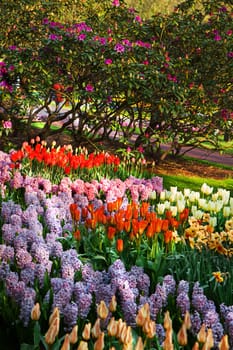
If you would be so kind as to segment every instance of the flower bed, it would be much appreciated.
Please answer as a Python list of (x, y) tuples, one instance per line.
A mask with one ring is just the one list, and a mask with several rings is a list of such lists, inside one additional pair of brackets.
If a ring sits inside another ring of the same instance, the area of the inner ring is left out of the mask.
[[(144, 178), (137, 168), (138, 177), (124, 173), (124, 179), (112, 176), (112, 165), (126, 169), (118, 157), (102, 154), (103, 163), (98, 163), (97, 170), (95, 161), (87, 172), (76, 168), (71, 177), (59, 174), (60, 180), (43, 176), (44, 159), (39, 157), (40, 151), (45, 155), (53, 153), (60, 156), (60, 151), (69, 154), (69, 159), (76, 159), (68, 147), (52, 149), (37, 146), (35, 155), (32, 146), (25, 144), (22, 150), (8, 154), (0, 152), (1, 217), (0, 271), (1, 295), (0, 310), (7, 334), (15, 334), (22, 349), (67, 349), (71, 348), (86, 349), (180, 349), (184, 345), (188, 349), (227, 349), (228, 343), (233, 344), (232, 327), (232, 301), (225, 289), (231, 290), (232, 284), (230, 261), (232, 254), (233, 220), (233, 199), (228, 191), (221, 189), (215, 190), (204, 183), (198, 193), (187, 189), (182, 192), (175, 188), (163, 189), (162, 177)], [(46, 172), (56, 174), (57, 164), (46, 164)], [(84, 180), (88, 173), (88, 181)], [(106, 159), (114, 160), (108, 163)]]

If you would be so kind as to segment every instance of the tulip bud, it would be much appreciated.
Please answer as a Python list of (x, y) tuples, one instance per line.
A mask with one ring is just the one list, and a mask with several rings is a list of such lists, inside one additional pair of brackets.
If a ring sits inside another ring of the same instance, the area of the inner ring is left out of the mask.
[(85, 341), (81, 341), (79, 344), (78, 348), (76, 349), (79, 350), (88, 350), (88, 343)]
[(123, 319), (119, 319), (117, 322), (117, 332), (116, 337), (120, 338), (121, 334), (123, 330), (126, 325), (126, 323), (121, 320)]
[(163, 349), (166, 350), (174, 350), (174, 346), (172, 342), (172, 329), (166, 331), (166, 335), (165, 339), (163, 343)]
[(40, 308), (40, 304), (38, 303), (36, 303), (32, 309), (31, 314), (31, 319), (35, 321), (38, 321), (40, 317), (41, 313)]
[(135, 350), (143, 350), (144, 348), (143, 342), (141, 337), (139, 335), (135, 348)]
[(59, 318), (55, 318), (49, 328), (45, 335), (45, 342), (50, 345), (54, 343), (57, 335), (58, 335), (59, 332), (60, 320)]
[(228, 335), (224, 335), (221, 340), (219, 344), (219, 350), (228, 350), (230, 349), (228, 339)]
[(117, 307), (117, 304), (116, 297), (117, 296), (113, 295), (111, 301), (109, 305), (109, 309), (111, 312), (115, 312)]
[(60, 350), (70, 350), (70, 347), (69, 334), (66, 334), (65, 337), (63, 344)]
[(94, 345), (94, 350), (103, 350), (104, 348), (104, 332), (101, 332), (99, 336)]
[(147, 319), (144, 324), (143, 326), (143, 330), (147, 337), (151, 339), (152, 338), (155, 336), (156, 332), (156, 326), (155, 322), (149, 319)]
[(94, 325), (91, 330), (92, 337), (94, 338), (98, 338), (100, 336), (101, 332), (100, 322), (100, 318), (97, 318), (97, 319)]
[(149, 304), (147, 303), (145, 304), (140, 308), (136, 317), (136, 324), (139, 326), (143, 326), (143, 323), (144, 325), (146, 319), (150, 318), (150, 313)]
[(187, 345), (188, 341), (187, 332), (185, 324), (183, 323), (178, 333), (177, 334), (177, 339), (179, 344), (183, 346)]
[(60, 312), (58, 308), (59, 307), (55, 307), (49, 319), (49, 325), (50, 325), (52, 324), (54, 319), (59, 318), (60, 320)]
[(210, 349), (214, 347), (214, 342), (213, 333), (211, 328), (208, 328), (207, 332), (206, 343), (208, 349)]
[(127, 326), (125, 322), (124, 321), (120, 332), (119, 331), (119, 335), (118, 335), (121, 342), (121, 343), (125, 344), (123, 343), (127, 343), (126, 339), (127, 335)]
[(110, 321), (107, 327), (109, 337), (110, 336), (115, 337), (117, 333), (118, 328), (117, 321), (116, 322), (114, 317), (113, 316), (110, 320)]
[(108, 315), (108, 311), (109, 312), (107, 307), (104, 301), (102, 300), (98, 306), (97, 307), (97, 313), (101, 319), (106, 319)]
[(191, 327), (191, 320), (189, 311), (186, 311), (184, 319), (184, 323), (186, 327), (186, 329), (190, 329)]
[(116, 244), (116, 248), (118, 252), (122, 252), (124, 248), (124, 244), (123, 240), (119, 238), (118, 240), (117, 238)]
[(168, 330), (172, 329), (172, 320), (171, 320), (169, 311), (166, 311), (164, 317), (164, 327), (167, 331)]
[(206, 328), (205, 324), (202, 324), (202, 325), (199, 332), (198, 332), (197, 336), (197, 340), (201, 343), (205, 343), (206, 339)]
[(70, 334), (69, 335), (69, 340), (71, 344), (73, 344), (77, 343), (78, 339), (78, 325), (75, 325), (72, 330)]
[(192, 349), (193, 350), (199, 350), (199, 343), (197, 342), (196, 341)]
[(84, 340), (88, 340), (90, 339), (91, 329), (91, 324), (90, 322), (86, 324), (82, 333), (82, 336)]

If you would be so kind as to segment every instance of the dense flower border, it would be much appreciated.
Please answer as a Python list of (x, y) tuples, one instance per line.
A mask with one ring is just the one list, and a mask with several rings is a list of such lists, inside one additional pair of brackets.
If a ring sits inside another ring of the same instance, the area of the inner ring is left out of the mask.
[[(175, 308), (176, 319), (184, 318), (188, 311), (191, 319), (190, 335), (197, 337), (203, 324), (212, 331), (216, 347), (227, 332), (231, 345), (233, 342), (231, 321), (232, 307), (222, 303), (218, 312), (214, 303), (205, 296), (204, 291), (197, 281), (193, 286), (183, 279), (177, 283), (172, 275), (167, 275), (152, 288), (150, 277), (143, 268), (132, 263), (128, 268), (124, 265), (122, 252), (124, 248), (120, 249), (119, 245), (106, 247), (113, 250), (107, 269), (95, 270), (92, 264), (96, 257), (79, 253), (81, 239), (83, 234), (94, 235), (107, 224), (107, 234), (110, 226), (122, 232), (127, 226), (119, 227), (120, 222), (126, 222), (126, 216), (130, 215), (132, 228), (134, 235), (132, 241), (143, 245), (142, 237), (149, 240), (161, 232), (167, 232), (173, 219), (173, 230), (167, 241), (165, 234), (160, 243), (156, 240), (156, 250), (159, 244), (161, 249), (174, 249), (170, 244), (185, 244), (186, 240), (193, 248), (196, 244), (200, 250), (212, 236), (212, 245), (208, 242), (210, 249), (215, 249), (219, 253), (231, 256), (232, 219), (233, 201), (228, 191), (220, 189), (214, 194), (212, 189), (204, 183), (200, 193), (187, 190), (182, 193), (173, 188), (168, 191), (162, 188), (162, 179), (158, 177), (147, 179), (138, 179), (132, 176), (124, 181), (117, 179), (109, 179), (93, 180), (87, 183), (79, 178), (73, 182), (67, 177), (63, 178), (60, 184), (54, 185), (48, 180), (41, 177), (32, 177), (21, 174), (20, 169), (12, 172), (10, 155), (0, 152), (2, 203), (1, 213), (2, 221), (2, 243), (0, 247), (0, 271), (1, 293), (5, 296), (0, 309), (14, 305), (15, 314), (9, 322), (20, 322), (24, 330), (32, 324), (31, 311), (38, 301), (43, 312), (50, 312), (57, 307), (62, 315), (62, 326), (61, 335), (71, 331), (76, 324), (93, 318), (102, 301), (109, 309), (113, 296), (117, 298), (118, 310), (108, 314), (108, 322), (112, 316), (122, 317), (127, 324), (135, 330), (137, 326), (137, 316), (143, 306), (149, 304), (150, 318), (156, 325), (156, 338), (161, 347), (166, 340), (166, 330), (163, 323), (165, 311), (169, 308), (172, 300)], [(152, 223), (160, 219), (160, 229), (153, 227), (151, 236), (144, 231), (153, 213)], [(100, 210), (111, 219), (105, 221), (92, 215)], [(86, 209), (90, 219), (96, 218), (97, 226), (87, 225), (87, 215), (82, 216)], [(138, 223), (148, 220), (143, 230), (139, 224), (134, 231), (134, 219)], [(81, 232), (81, 237), (75, 235), (80, 227), (86, 230)], [(119, 212), (123, 213), (118, 224), (116, 217)], [(138, 209), (134, 212), (128, 209), (134, 205)], [(130, 241), (132, 237), (126, 235), (124, 242)], [(136, 247), (128, 246), (127, 254)], [(217, 228), (225, 229), (225, 231), (217, 232)], [(216, 279), (221, 278), (221, 274), (216, 274)], [(99, 236), (99, 244), (104, 236)], [(158, 256), (154, 255), (154, 265)], [(107, 236), (109, 241), (115, 238)], [(103, 321), (103, 329), (107, 326)], [(23, 189), (23, 195), (19, 192)]]

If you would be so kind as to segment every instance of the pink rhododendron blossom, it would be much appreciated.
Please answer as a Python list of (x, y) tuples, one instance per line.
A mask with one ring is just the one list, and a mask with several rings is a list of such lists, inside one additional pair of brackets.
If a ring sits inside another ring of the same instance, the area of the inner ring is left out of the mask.
[(86, 37), (86, 34), (82, 33), (83, 34), (81, 34), (76, 38), (80, 41), (84, 41)]
[(122, 53), (125, 51), (125, 47), (122, 45), (123, 44), (117, 43), (114, 48), (114, 50), (118, 52), (118, 53)]
[(3, 127), (3, 128), (7, 129), (11, 129), (12, 127), (12, 122), (9, 120), (5, 121), (2, 121)]
[(86, 91), (91, 92), (95, 91), (94, 90), (94, 88), (91, 84), (87, 84), (86, 87)]
[(113, 0), (112, 2), (112, 6), (119, 7), (120, 5), (120, 1), (118, 0)]
[(104, 63), (107, 65), (111, 65), (112, 63), (112, 59), (105, 59)]

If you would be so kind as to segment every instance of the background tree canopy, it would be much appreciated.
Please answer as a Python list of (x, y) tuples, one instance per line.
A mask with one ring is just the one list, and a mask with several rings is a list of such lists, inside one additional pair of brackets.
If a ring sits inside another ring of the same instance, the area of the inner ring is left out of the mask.
[[(174, 141), (183, 144), (197, 145), (204, 141), (214, 142), (218, 132), (224, 132), (229, 135), (232, 129), (232, 78), (233, 74), (232, 29), (232, 5), (227, 7), (222, 1), (206, 0), (200, 5), (199, 1), (190, 0), (183, 2), (172, 12), (163, 14), (158, 13), (145, 20), (124, 2), (119, 0), (99, 2), (85, 1), (76, 3), (72, 1), (53, 2), (45, 1), (23, 1), (18, 6), (12, 1), (2, 3), (0, 41), (1, 72), (0, 79), (0, 105), (2, 112), (1, 119), (12, 121), (15, 132), (20, 129), (22, 119), (27, 115), (27, 128), (30, 133), (31, 123), (36, 120), (41, 111), (46, 111), (45, 125), (42, 132), (43, 136), (71, 127), (78, 143), (85, 139), (100, 140), (120, 133), (122, 142), (126, 144), (134, 133), (139, 134), (134, 146), (147, 145), (158, 157), (161, 142)], [(62, 128), (51, 132), (51, 126), (58, 121), (62, 123)], [(54, 111), (54, 95), (57, 99), (64, 104), (57, 103)], [(61, 86), (58, 93), (54, 87), (58, 82)], [(66, 111), (61, 110), (66, 105)]]

